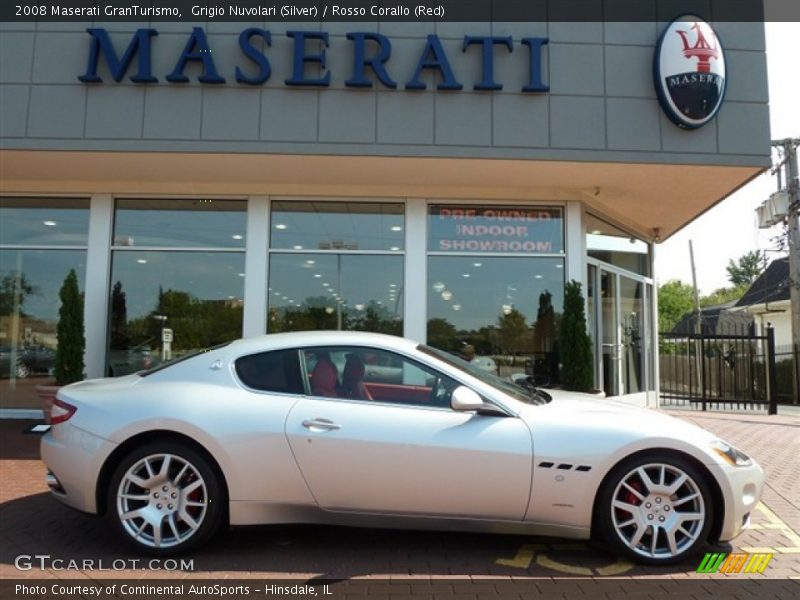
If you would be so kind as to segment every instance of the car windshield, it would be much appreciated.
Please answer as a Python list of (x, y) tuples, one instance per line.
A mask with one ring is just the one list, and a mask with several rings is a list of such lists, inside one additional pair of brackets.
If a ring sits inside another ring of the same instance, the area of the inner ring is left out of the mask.
[(456, 368), (465, 372), (520, 402), (539, 405), (548, 402), (548, 397), (532, 387), (528, 388), (513, 383), (458, 357), (435, 348), (420, 344), (417, 348), (420, 352), (430, 355)]
[(155, 367), (145, 370), (140, 371), (136, 373), (142, 377), (146, 377), (187, 360), (196, 356), (210, 352), (226, 346), (230, 344), (230, 342), (224, 342), (226, 343), (219, 344), (215, 346), (190, 352), (178, 358), (161, 364)]

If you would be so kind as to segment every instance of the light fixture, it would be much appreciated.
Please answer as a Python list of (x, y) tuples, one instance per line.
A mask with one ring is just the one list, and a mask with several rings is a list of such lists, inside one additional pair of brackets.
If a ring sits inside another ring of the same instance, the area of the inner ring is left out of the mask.
[(241, 272), (237, 274), (239, 275), (237, 276), (241, 277), (245, 277), (245, 273)]
[(287, 225), (282, 223), (279, 223), (275, 225), (275, 228), (279, 230), (283, 230), (287, 229)]
[(441, 298), (446, 301), (450, 301), (452, 299), (453, 295), (449, 290), (444, 290), (441, 294)]
[(324, 287), (329, 287), (330, 284), (326, 282), (323, 282), (322, 285)]
[(461, 305), (459, 304), (455, 304), (451, 306), (454, 311), (460, 311), (461, 309)]
[(230, 237), (235, 240), (242, 240), (243, 238), (244, 237), (240, 234), (235, 234)]
[(397, 246), (393, 246), (389, 248), (391, 249), (389, 250), (394, 251), (399, 251), (400, 249), (401, 248)]
[(391, 288), (396, 288), (396, 284), (393, 283), (388, 286)]
[(537, 274), (533, 277), (535, 277), (535, 279), (542, 279), (543, 276), (541, 274)]
[(137, 263), (142, 264), (146, 264), (147, 262), (147, 260), (145, 259), (137, 259)]
[(302, 250), (303, 248), (303, 246), (301, 245), (294, 245), (293, 248), (295, 250)]
[(307, 260), (306, 259), (305, 264), (309, 265), (313, 265), (315, 264), (315, 260)]
[(598, 235), (602, 234), (602, 231), (600, 230), (594, 229), (596, 230), (592, 230), (590, 233), (594, 235)]
[(317, 273), (315, 275), (314, 273), (314, 278), (321, 278), (322, 276), (321, 274)]
[(402, 227), (397, 225), (391, 227), (391, 231), (398, 232), (402, 231)]
[(437, 293), (438, 293), (442, 292), (445, 288), (446, 287), (444, 283), (440, 282), (437, 282), (433, 284), (433, 290)]
[(555, 265), (555, 268), (559, 269), (563, 269), (563, 264), (559, 263)]
[(56, 226), (58, 224), (54, 221), (50, 220), (46, 220), (42, 222), (45, 226), (52, 227)]
[(325, 311), (327, 314), (331, 314), (334, 312), (334, 308), (330, 306), (326, 306), (328, 307), (325, 307)]
[(472, 265), (477, 268), (478, 268), (482, 266), (482, 263), (480, 262), (476, 262)]
[(513, 306), (509, 304), (506, 304), (502, 305), (502, 312), (506, 315), (510, 314), (513, 310)]
[(469, 273), (465, 273), (461, 275), (465, 278), (469, 278), (471, 275)]

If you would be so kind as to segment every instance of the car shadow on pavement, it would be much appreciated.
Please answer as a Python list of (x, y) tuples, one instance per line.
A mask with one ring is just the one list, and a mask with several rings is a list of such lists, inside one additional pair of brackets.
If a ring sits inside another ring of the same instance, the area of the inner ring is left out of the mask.
[[(601, 546), (572, 541), (524, 536), (407, 530), (362, 529), (311, 525), (280, 525), (231, 528), (221, 532), (205, 547), (183, 558), (192, 560), (192, 568), (185, 572), (186, 576), (227, 577), (276, 577), (289, 576), (309, 579), (347, 579), (366, 576), (497, 576), (588, 577), (649, 575), (667, 576), (695, 571), (700, 558), (669, 567), (641, 567), (620, 559)], [(107, 520), (82, 514), (60, 504), (46, 492), (13, 499), (0, 505), (0, 567), (6, 575), (13, 575), (18, 556), (48, 555), (66, 569), (72, 560), (81, 569), (87, 564), (110, 569), (123, 558), (126, 570), (113, 573), (119, 577), (166, 576), (148, 568), (149, 559), (116, 535)]]

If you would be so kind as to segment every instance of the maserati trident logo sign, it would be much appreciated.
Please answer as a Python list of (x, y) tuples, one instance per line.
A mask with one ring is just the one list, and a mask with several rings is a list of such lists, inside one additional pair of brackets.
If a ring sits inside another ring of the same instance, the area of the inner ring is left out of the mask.
[(684, 15), (670, 24), (660, 38), (654, 60), (655, 87), (662, 107), (669, 118), (681, 128), (690, 129), (699, 128), (715, 117), (722, 103), (726, 85), (726, 67), (723, 49), (715, 32), (708, 23), (693, 15)]

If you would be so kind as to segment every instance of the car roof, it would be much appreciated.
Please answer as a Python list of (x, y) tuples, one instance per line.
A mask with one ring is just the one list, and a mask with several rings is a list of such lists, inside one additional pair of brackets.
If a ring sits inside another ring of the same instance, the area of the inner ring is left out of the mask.
[(304, 331), (266, 334), (237, 340), (228, 347), (237, 354), (275, 349), (316, 346), (365, 346), (399, 350), (408, 352), (418, 347), (418, 342), (397, 336), (375, 333), (351, 331), (329, 331)]

